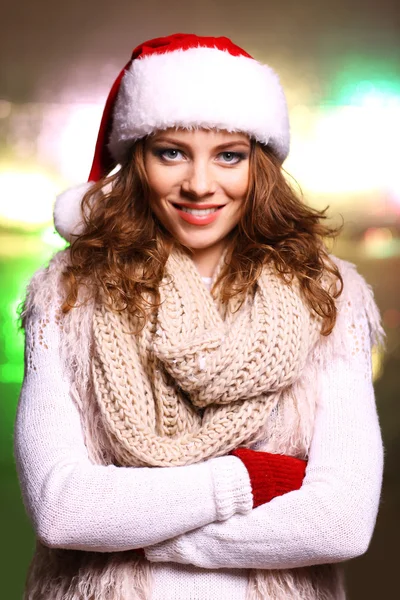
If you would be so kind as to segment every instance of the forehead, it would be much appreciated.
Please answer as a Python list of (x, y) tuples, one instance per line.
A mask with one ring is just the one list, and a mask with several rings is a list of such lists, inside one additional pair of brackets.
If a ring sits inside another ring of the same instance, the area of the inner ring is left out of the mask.
[(188, 144), (192, 144), (201, 143), (209, 145), (214, 145), (237, 142), (241, 142), (250, 143), (249, 135), (241, 132), (230, 132), (223, 130), (199, 128), (188, 129), (174, 128), (169, 128), (164, 130), (159, 130), (150, 136), (152, 140), (156, 141), (163, 138), (173, 139)]

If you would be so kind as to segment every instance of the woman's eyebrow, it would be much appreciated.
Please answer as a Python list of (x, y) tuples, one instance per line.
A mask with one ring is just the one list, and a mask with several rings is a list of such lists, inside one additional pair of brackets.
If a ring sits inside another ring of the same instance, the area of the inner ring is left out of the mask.
[(216, 150), (220, 150), (225, 148), (229, 148), (233, 146), (242, 146), (249, 150), (251, 144), (247, 141), (243, 140), (233, 140), (219, 145), (215, 147)]
[(165, 136), (161, 136), (154, 139), (152, 139), (151, 142), (153, 144), (164, 143), (170, 144), (174, 146), (178, 146), (187, 148), (190, 146), (189, 145), (179, 140)]
[[(178, 146), (187, 148), (191, 146), (180, 140), (175, 139), (171, 137), (165, 136), (161, 136), (152, 140), (152, 144), (161, 143), (167, 143)], [(221, 150), (225, 148), (230, 148), (234, 146), (242, 146), (249, 150), (250, 146), (250, 142), (243, 140), (230, 140), (232, 141), (225, 142), (214, 147), (213, 150)]]

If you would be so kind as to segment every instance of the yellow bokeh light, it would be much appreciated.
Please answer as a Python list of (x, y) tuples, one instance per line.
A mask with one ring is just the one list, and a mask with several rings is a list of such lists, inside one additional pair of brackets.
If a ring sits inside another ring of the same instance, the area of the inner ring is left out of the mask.
[(43, 173), (37, 172), (20, 172), (19, 171), (8, 171), (0, 172), (0, 220), (1, 224), (9, 226), (19, 226), (23, 225), (27, 228), (34, 229), (41, 225), (51, 222), (52, 216), (52, 210), (56, 194), (59, 190), (55, 181), (51, 178)]
[(383, 375), (384, 354), (382, 350), (375, 345), (372, 349), (372, 374), (374, 382), (378, 380)]
[(307, 114), (307, 127), (302, 129), (296, 119), (291, 153), (285, 167), (300, 183), (304, 189), (313, 194), (333, 195), (356, 194), (387, 189), (396, 189), (398, 185), (398, 153), (397, 146), (400, 133), (400, 108), (396, 105), (384, 108), (373, 104), (361, 107), (355, 106), (335, 107), (315, 114), (311, 124)]

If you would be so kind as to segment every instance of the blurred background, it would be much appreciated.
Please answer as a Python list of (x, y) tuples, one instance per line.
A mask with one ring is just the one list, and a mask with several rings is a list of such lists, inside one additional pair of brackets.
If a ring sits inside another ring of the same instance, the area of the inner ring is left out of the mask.
[(373, 363), (376, 394), (386, 450), (386, 466), (381, 508), (374, 538), (368, 553), (347, 565), (347, 580), (350, 600), (389, 599), (396, 596), (397, 580), (400, 494), (400, 440), (399, 435), (400, 341), (400, 183), (399, 154), (400, 122), (400, 6), (397, 0), (281, 0), (277, 2), (254, 0), (150, 1), (142, 3), (132, 1), (70, 0), (66, 3), (20, 0), (2, 6), (0, 16), (0, 371), (0, 484), (2, 598), (9, 600), (21, 599), (24, 579), (34, 545), (33, 534), (21, 502), (12, 453), (12, 430), (23, 371), (23, 335), (18, 331), (17, 308), (31, 274), (65, 244), (52, 227), (52, 207), (56, 194), (67, 186), (87, 180), (103, 106), (114, 79), (127, 60), (133, 47), (147, 39), (178, 32), (228, 36), (262, 62), (267, 62), (277, 70), (288, 97), (292, 131), (292, 147), (284, 168), (297, 179), (309, 204), (321, 208), (330, 205), (329, 214), (332, 222), (346, 221), (342, 235), (332, 249), (335, 254), (354, 263), (373, 287), (388, 338), (385, 354), (374, 350)]

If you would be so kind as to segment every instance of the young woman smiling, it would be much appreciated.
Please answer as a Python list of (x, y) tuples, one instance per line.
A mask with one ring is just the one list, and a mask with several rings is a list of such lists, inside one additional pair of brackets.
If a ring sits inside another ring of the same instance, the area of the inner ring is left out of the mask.
[(26, 335), (26, 368), (15, 427), (15, 454), (23, 498), (38, 540), (26, 583), (25, 600), (306, 600), (337, 600), (346, 597), (338, 563), (366, 552), (374, 529), (382, 476), (382, 445), (371, 378), (371, 343), (382, 341), (383, 331), (371, 290), (353, 266), (329, 254), (324, 240), (338, 234), (324, 224), (325, 214), (306, 206), (288, 184), (281, 167), (289, 151), (289, 128), (285, 98), (277, 76), (227, 39), (178, 34), (141, 43), (113, 85), (104, 111), (89, 182), (57, 197), (54, 225), (70, 244), (31, 279), (22, 317)]
[(209, 130), (179, 131), (169, 129), (165, 132), (158, 132), (147, 138), (144, 148), (144, 165), (150, 191), (149, 200), (153, 212), (173, 237), (192, 250), (192, 257), (201, 275), (212, 276), (227, 241), (227, 236), (238, 224), (247, 193), (249, 177), (250, 140), (246, 135), (238, 133), (230, 134), (226, 132)]

